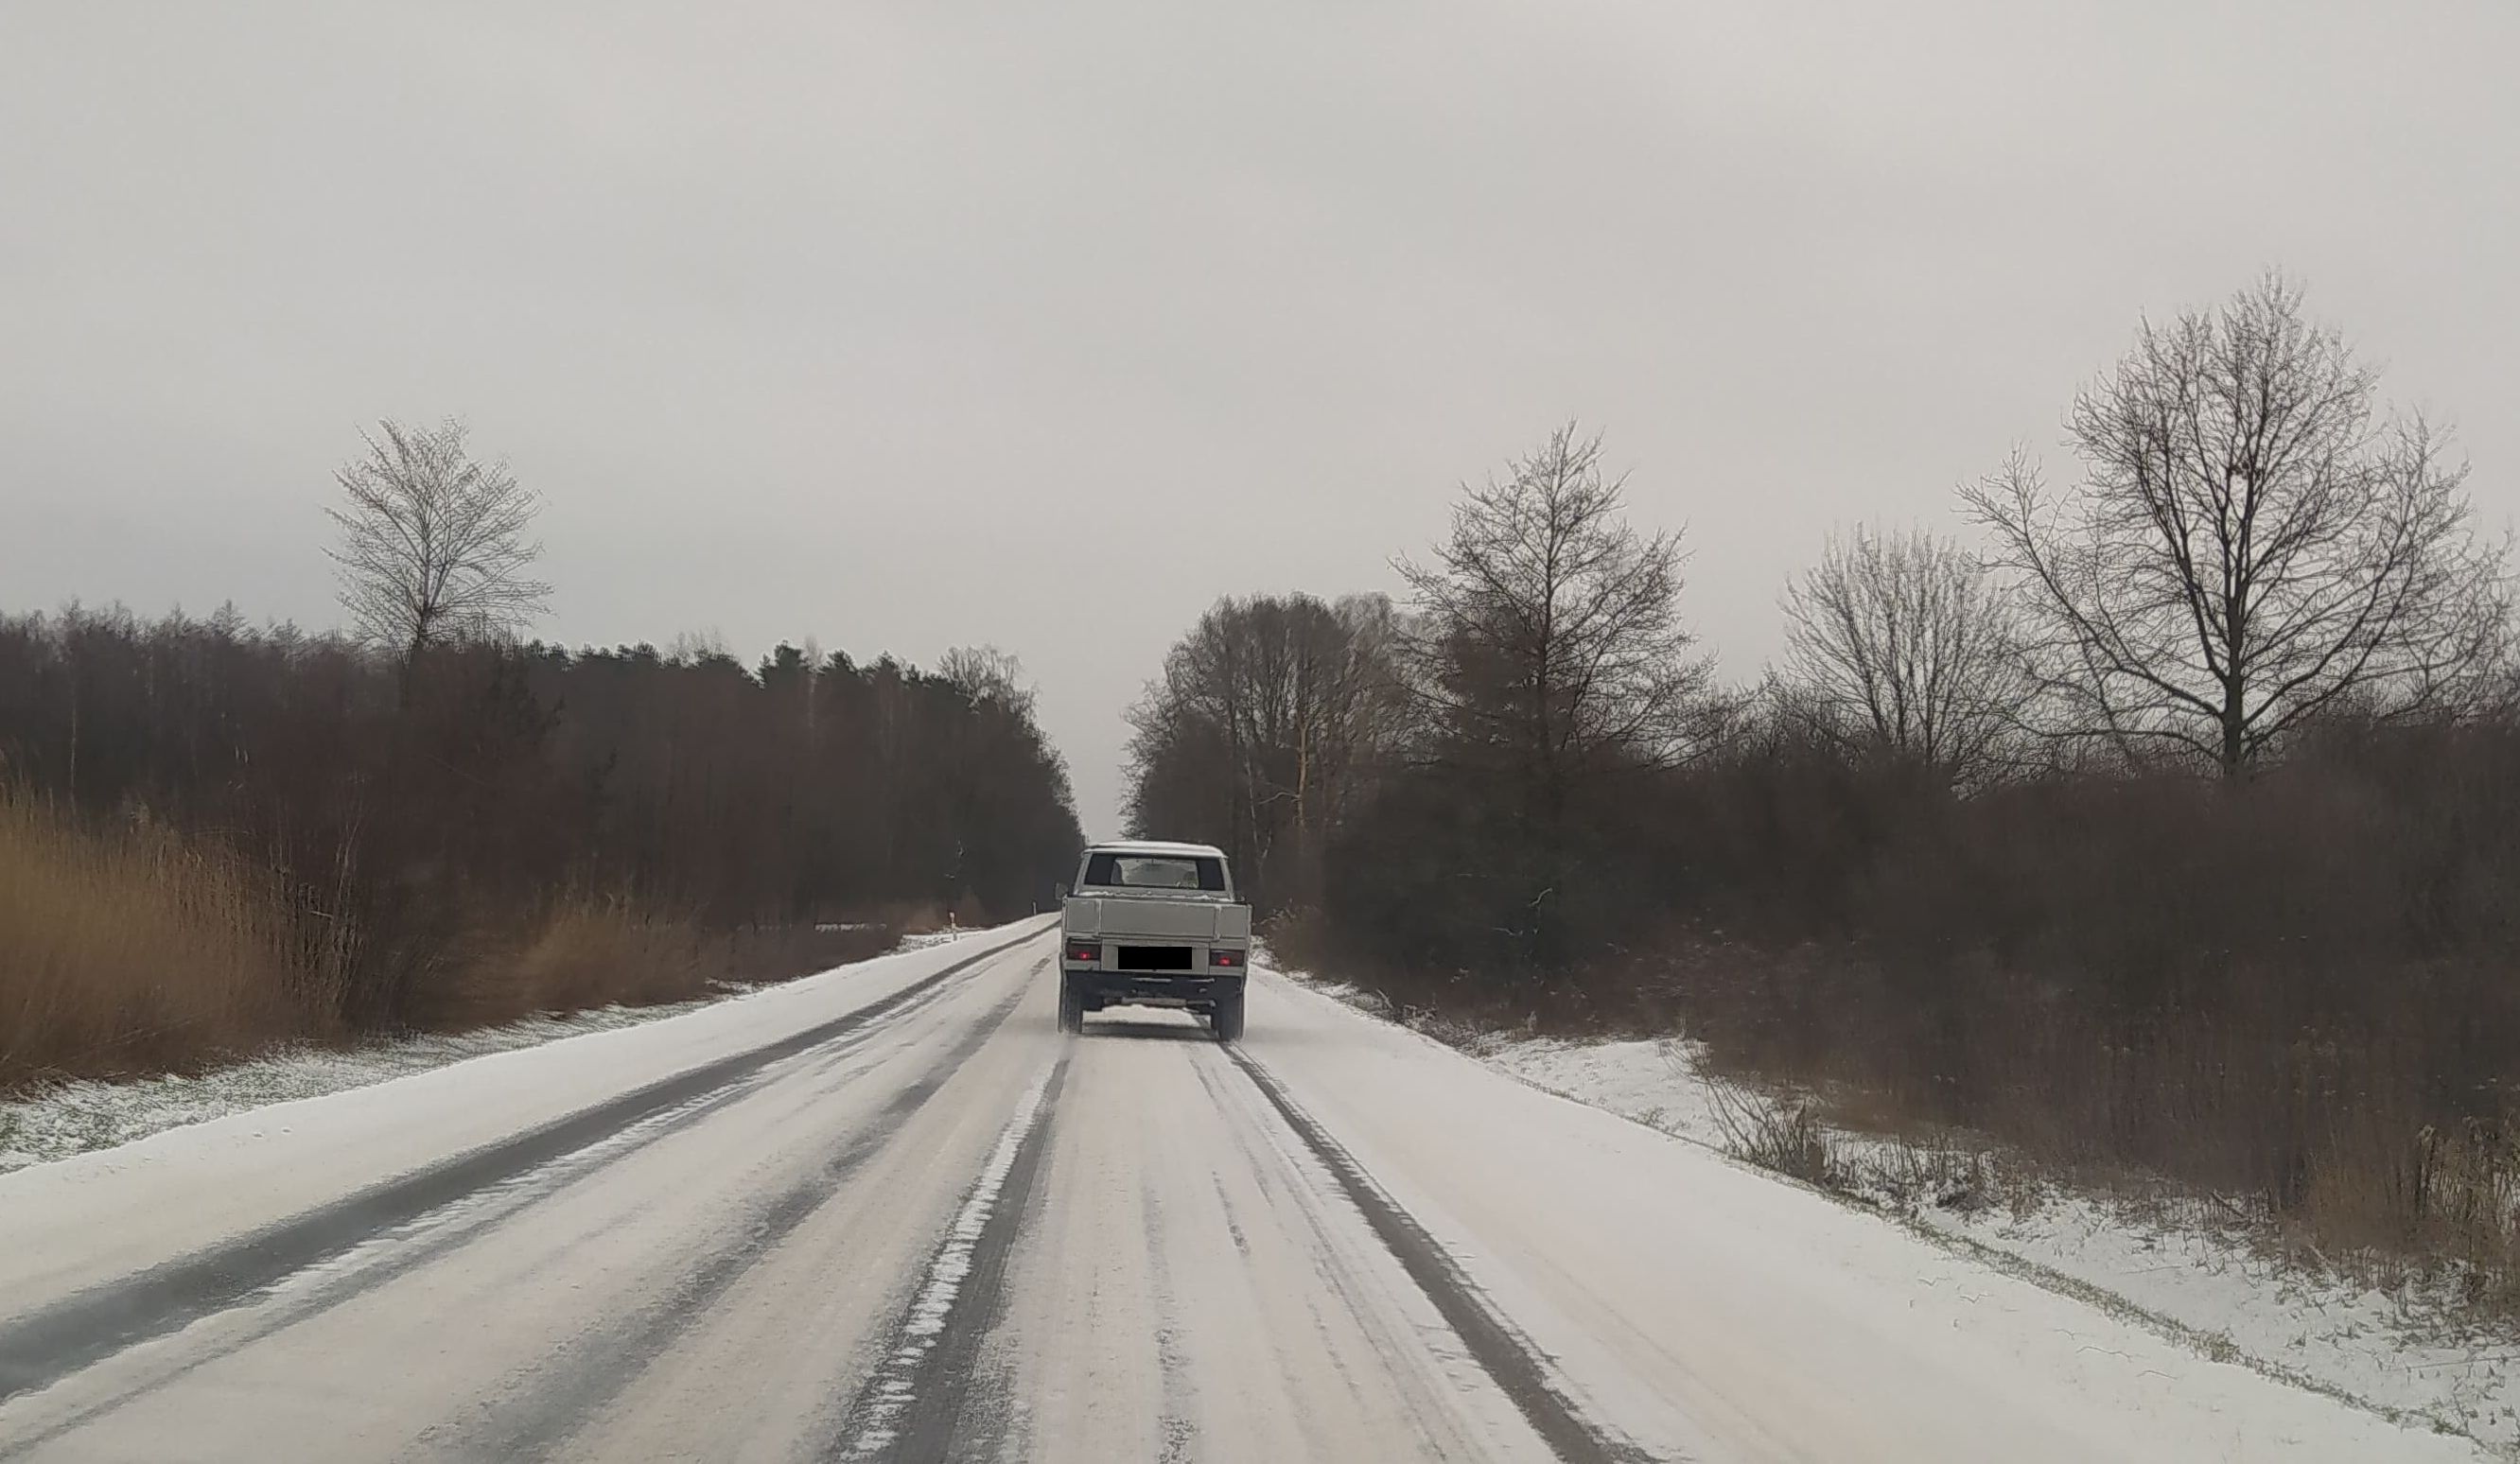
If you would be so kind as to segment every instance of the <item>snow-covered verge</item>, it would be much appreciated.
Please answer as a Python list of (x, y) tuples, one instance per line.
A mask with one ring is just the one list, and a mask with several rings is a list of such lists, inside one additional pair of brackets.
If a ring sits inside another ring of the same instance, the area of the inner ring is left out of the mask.
[[(2488, 1330), (2467, 1317), (2438, 1280), (2383, 1289), (2364, 1276), (2278, 1251), (2265, 1227), (2203, 1203), (2143, 1195), (2079, 1192), (1994, 1155), (1948, 1141), (1928, 1147), (1832, 1129), (1820, 1135), (1831, 1167), (1825, 1189), (1956, 1249), (1973, 1253), (2016, 1274), (2113, 1309), (2211, 1355), (2337, 1396), (2384, 1414), (2465, 1437), (2520, 1460), (2520, 1334)], [(1532, 1086), (1717, 1150), (1736, 1147), (1733, 1131), (1758, 1098), (1706, 1073), (1692, 1044), (1681, 1040), (1587, 1042), (1467, 1030), (1415, 1017), (1410, 1024)], [(1386, 1017), (1372, 997), (1341, 984), (1306, 978), (1312, 988)]]
[[(343, 1048), (288, 1049), (195, 1076), (167, 1075), (125, 1081), (85, 1081), (59, 1085), (0, 1103), (0, 1173), (127, 1143), (158, 1132), (266, 1106), (364, 1087), (472, 1059), (676, 1016), (761, 989), (753, 984), (726, 984), (710, 997), (692, 1001), (641, 1006), (609, 1006), (562, 1015), (543, 1015), (465, 1033), (427, 1036)], [(911, 952), (952, 942), (974, 932), (958, 928), (905, 937), (896, 949)]]

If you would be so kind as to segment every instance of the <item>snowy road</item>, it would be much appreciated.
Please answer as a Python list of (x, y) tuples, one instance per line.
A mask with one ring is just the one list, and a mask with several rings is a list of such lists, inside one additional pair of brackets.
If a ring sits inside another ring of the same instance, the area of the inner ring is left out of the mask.
[(223, 1120), (0, 1178), (0, 1457), (56, 1459), (2027, 1460), (2468, 1460), (2474, 1452), (2219, 1362), (1651, 1131), (1539, 1092), (1266, 973), (1255, 976), (1246, 1044), (1229, 1052), (1178, 1016), (1105, 1013), (1079, 1039), (1056, 1032), (1049, 929), (1038, 924), (875, 962), (680, 1016)]

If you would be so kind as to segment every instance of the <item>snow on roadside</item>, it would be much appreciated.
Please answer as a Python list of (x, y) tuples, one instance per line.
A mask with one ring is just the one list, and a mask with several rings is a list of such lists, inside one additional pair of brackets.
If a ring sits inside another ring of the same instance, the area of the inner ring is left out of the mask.
[(1707, 1088), (1698, 1079), (1696, 1057), (1688, 1043), (1676, 1039), (1595, 1043), (1535, 1037), (1487, 1039), (1470, 1044), (1472, 1053), (1494, 1067), (1540, 1087), (1617, 1114), (1656, 1130), (1721, 1148), (1724, 1136)]
[[(2279, 1378), (2352, 1399), (2382, 1413), (2462, 1436), (2520, 1459), (2520, 1335), (2493, 1335), (2461, 1322), (2452, 1298), (2414, 1286), (2388, 1293), (2355, 1277), (2308, 1268), (2273, 1256), (2251, 1228), (2006, 1176), (1992, 1186), (1956, 1185), (1967, 1204), (1915, 1203), (1915, 1188), (1881, 1180), (1914, 1152), (1878, 1138), (1833, 1131), (1832, 1144), (1855, 1172), (1850, 1188), (1912, 1228), (2036, 1281), (2137, 1315), (2212, 1355), (2245, 1362)], [(1411, 1018), (1417, 1026), (1524, 1083), (1718, 1150), (1726, 1142), (1715, 1084), (1702, 1073), (1694, 1044), (1677, 1039), (1599, 1042), (1447, 1030)], [(1297, 976), (1314, 989), (1381, 1015), (1373, 998), (1349, 986)]]
[[(668, 1018), (759, 989), (756, 985), (730, 983), (696, 1000), (645, 1006), (609, 1006), (562, 1015), (542, 1015), (465, 1033), (424, 1036), (343, 1049), (307, 1047), (288, 1049), (196, 1076), (164, 1075), (126, 1081), (84, 1081), (56, 1085), (20, 1098), (0, 1100), (0, 1173), (137, 1140), (156, 1133), (263, 1106), (368, 1086), (472, 1058)], [(910, 952), (951, 942), (973, 932), (957, 928), (906, 937), (896, 949)]]

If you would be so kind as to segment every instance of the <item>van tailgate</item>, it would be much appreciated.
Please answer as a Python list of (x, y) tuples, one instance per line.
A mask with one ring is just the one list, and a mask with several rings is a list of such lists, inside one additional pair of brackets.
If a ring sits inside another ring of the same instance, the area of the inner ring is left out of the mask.
[[(1242, 940), (1248, 937), (1249, 915), (1247, 907), (1194, 901), (1142, 900), (1102, 897), (1089, 902), (1098, 907), (1091, 930), (1100, 937), (1158, 937), (1204, 942), (1219, 939)], [(1083, 934), (1087, 924), (1075, 919), (1074, 906), (1088, 902), (1072, 901), (1069, 927)]]

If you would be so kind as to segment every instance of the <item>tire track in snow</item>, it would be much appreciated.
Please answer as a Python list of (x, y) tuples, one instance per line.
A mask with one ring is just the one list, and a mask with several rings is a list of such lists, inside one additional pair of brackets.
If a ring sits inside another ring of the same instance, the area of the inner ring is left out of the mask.
[(1156, 1434), (1159, 1445), (1158, 1464), (1186, 1464), (1192, 1458), (1196, 1437), (1194, 1393), (1180, 1339), (1183, 1322), (1180, 1300), (1174, 1285), (1167, 1250), (1169, 1244), (1164, 1208), (1149, 1176), (1144, 1176), (1140, 1186), (1150, 1283), (1155, 1309), (1155, 1341), (1160, 1397)]
[(0, 1401), (49, 1386), (146, 1340), (179, 1330), (197, 1320), (250, 1299), (299, 1271), (341, 1256), (383, 1232), (604, 1142), (644, 1122), (696, 1103), (780, 1060), (797, 1055), (893, 1013), (982, 963), (1042, 935), (1036, 930), (979, 951), (851, 1012), (753, 1048), (722, 1057), (507, 1138), (380, 1184), (344, 1199), (108, 1285), (91, 1288), (0, 1326)]
[(601, 1335), (566, 1350), (556, 1362), (533, 1380), (533, 1395), (483, 1425), (463, 1429), (451, 1448), (465, 1458), (515, 1459), (546, 1456), (598, 1417), (756, 1264), (827, 1204), (858, 1170), (885, 1149), (909, 1121), (1007, 1022), (1031, 990), (1028, 982), (991, 1008), (934, 1063), (882, 1106), (865, 1127), (834, 1147), (823, 1162), (765, 1205), (752, 1207), (734, 1229), (737, 1238), (694, 1261), (678, 1284)]
[(924, 1464), (949, 1458), (968, 1412), (980, 1343), (995, 1313), (1007, 1261), (1048, 1146), (1050, 1111), (1064, 1081), (1068, 1058), (1062, 1054), (1018, 1104), (928, 1266), (903, 1319), (897, 1324), (825, 1457), (845, 1463)]
[(1211, 1182), (1218, 1199), (1226, 1227), (1237, 1253), (1247, 1261), (1251, 1253), (1250, 1243), (1238, 1220), (1234, 1203), (1226, 1188), (1222, 1175), (1211, 1175)]
[[(1391, 1331), (1375, 1306), (1375, 1281), (1351, 1264), (1348, 1225), (1361, 1218), (1352, 1202), (1342, 1211), (1324, 1202), (1313, 1172), (1322, 1166), (1317, 1156), (1308, 1169), (1265, 1128), (1268, 1119), (1256, 1116), (1251, 1122), (1231, 1122), (1226, 1130), (1231, 1143), (1245, 1162), (1265, 1207), (1295, 1219), (1313, 1243), (1308, 1259), (1320, 1289), (1301, 1294), (1313, 1336), (1326, 1353), (1337, 1351), (1337, 1326), (1325, 1305), (1335, 1305), (1352, 1324), (1366, 1331), (1375, 1350), (1395, 1354), (1423, 1344), (1412, 1333)], [(1464, 1423), (1453, 1397), (1412, 1392), (1402, 1401), (1416, 1428), (1421, 1457), (1447, 1458), (1446, 1430)], [(1220, 1051), (1217, 1061), (1192, 1064), (1202, 1087), (1217, 1111), (1241, 1116), (1258, 1093), (1245, 1078), (1228, 1093), (1227, 1059)], [(1443, 1375), (1460, 1383), (1452, 1364), (1463, 1361), (1494, 1389), (1494, 1380), (1463, 1346), (1440, 1352)], [(1352, 1399), (1365, 1403), (1369, 1394), (1363, 1380), (1342, 1365), (1336, 1375)], [(1218, 1191), (1227, 1206), (1229, 1231), (1245, 1257), (1251, 1253), (1219, 1176)], [(1309, 1454), (1328, 1457), (1336, 1441), (1314, 1438)], [(1514, 1403), (1498, 1390), (1497, 1399), (1519, 1415)], [(1380, 1245), (1380, 1238), (1369, 1228), (1370, 1245)], [(1384, 1261), (1393, 1259), (1387, 1248), (1379, 1252)]]
[(1378, 1238), (1457, 1334), (1472, 1358), (1515, 1406), (1552, 1452), (1567, 1464), (1650, 1464), (1656, 1456), (1587, 1419), (1552, 1379), (1552, 1364), (1499, 1313), (1439, 1242), (1384, 1191), (1342, 1145), (1289, 1096), (1279, 1081), (1238, 1044), (1224, 1049), (1336, 1182)]

